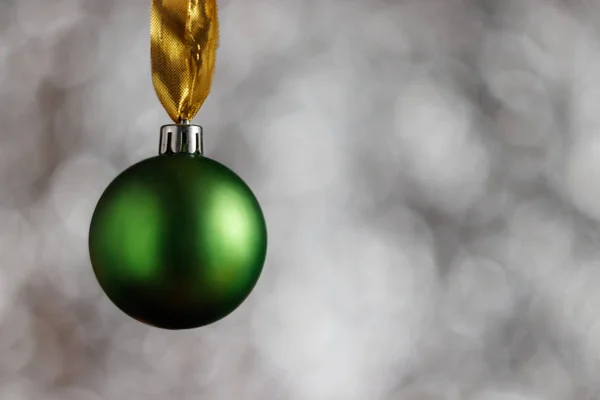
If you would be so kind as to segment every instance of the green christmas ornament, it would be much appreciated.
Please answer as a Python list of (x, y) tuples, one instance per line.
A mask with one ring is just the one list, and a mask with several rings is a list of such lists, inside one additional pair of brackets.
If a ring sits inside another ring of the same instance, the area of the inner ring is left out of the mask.
[(216, 0), (152, 0), (151, 53), (153, 82), (158, 98), (175, 124), (162, 126), (160, 134), (159, 155), (137, 163), (120, 174), (102, 194), (92, 217), (89, 235), (89, 250), (92, 267), (99, 283), (110, 300), (126, 314), (146, 324), (167, 329), (186, 329), (200, 327), (218, 321), (233, 312), (249, 296), (261, 274), (267, 251), (267, 234), (265, 220), (257, 199), (240, 177), (223, 165), (203, 155), (203, 136), (202, 127), (188, 123), (197, 113), (210, 91), (219, 36)]
[(266, 225), (259, 203), (250, 189), (236, 174), (222, 164), (201, 155), (202, 132), (198, 125), (169, 125), (162, 128), (160, 155), (137, 163), (123, 172), (110, 184), (101, 197), (93, 215), (89, 237), (90, 258), (98, 281), (112, 302), (129, 316), (153, 326), (169, 329), (184, 329), (204, 326), (227, 316), (247, 298), (260, 276), (266, 255), (267, 243)]

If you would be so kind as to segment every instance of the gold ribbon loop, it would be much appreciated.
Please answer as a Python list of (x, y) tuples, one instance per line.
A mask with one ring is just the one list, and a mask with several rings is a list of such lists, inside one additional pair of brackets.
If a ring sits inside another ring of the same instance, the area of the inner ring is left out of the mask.
[(154, 88), (161, 103), (175, 123), (190, 121), (194, 118), (210, 92), (214, 71), (219, 34), (216, 0), (152, 0), (151, 19), (151, 63)]

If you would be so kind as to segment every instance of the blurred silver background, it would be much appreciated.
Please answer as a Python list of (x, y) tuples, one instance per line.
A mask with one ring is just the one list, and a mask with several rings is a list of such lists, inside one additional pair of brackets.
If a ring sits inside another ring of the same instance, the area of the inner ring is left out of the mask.
[(250, 184), (262, 203), (269, 223), (270, 249), (262, 280), (249, 300), (229, 318), (202, 330), (172, 332), (149, 328), (123, 315), (103, 295), (92, 273), (87, 254), (87, 232), (93, 208), (105, 186), (124, 168), (157, 152), (159, 126), (169, 122), (154, 93), (149, 70), (149, 0), (0, 0), (0, 400), (198, 400), (436, 400), (592, 400), (600, 397), (600, 3), (590, 0), (329, 0), (221, 0), (221, 43), (213, 92), (195, 122), (204, 126), (207, 154), (233, 168)]

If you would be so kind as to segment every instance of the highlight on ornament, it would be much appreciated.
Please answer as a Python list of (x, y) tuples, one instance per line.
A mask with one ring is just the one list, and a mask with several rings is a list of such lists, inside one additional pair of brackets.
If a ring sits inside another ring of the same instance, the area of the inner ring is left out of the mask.
[(145, 324), (166, 329), (185, 329), (201, 327), (220, 320), (233, 312), (247, 299), (260, 277), (267, 254), (267, 232), (265, 219), (258, 201), (249, 187), (238, 175), (222, 164), (205, 156), (202, 126), (190, 124), (211, 90), (218, 43), (218, 14), (215, 0), (153, 0), (151, 12), (151, 42), (152, 80), (159, 100), (174, 123), (160, 128), (158, 155), (139, 162), (125, 170), (112, 181), (101, 196), (93, 214), (89, 234), (89, 250), (92, 267), (99, 283), (110, 300), (124, 313)]

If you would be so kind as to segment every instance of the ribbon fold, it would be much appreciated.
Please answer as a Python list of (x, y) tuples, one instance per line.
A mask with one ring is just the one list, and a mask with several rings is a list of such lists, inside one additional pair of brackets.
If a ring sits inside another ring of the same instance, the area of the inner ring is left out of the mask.
[(152, 0), (151, 15), (151, 63), (153, 83), (157, 95), (164, 108), (175, 123), (189, 122), (194, 118), (210, 93), (214, 72), (219, 36), (219, 26), (216, 0)]

